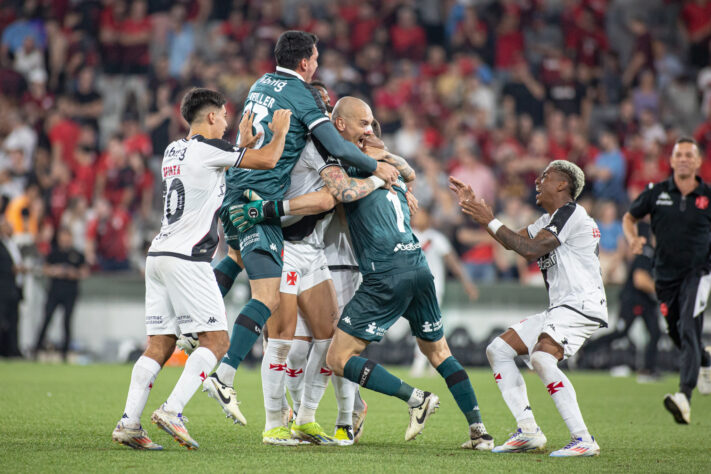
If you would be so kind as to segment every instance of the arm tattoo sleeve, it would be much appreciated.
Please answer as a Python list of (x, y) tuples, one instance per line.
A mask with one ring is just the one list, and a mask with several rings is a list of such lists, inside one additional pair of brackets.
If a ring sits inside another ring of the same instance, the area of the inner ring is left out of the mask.
[(409, 165), (405, 159), (397, 155), (391, 154), (389, 152), (383, 160), (384, 161), (394, 166), (398, 171), (402, 177), (405, 182), (413, 181), (415, 173), (413, 169)]
[(353, 178), (349, 177), (341, 167), (337, 166), (330, 166), (321, 171), (321, 176), (331, 194), (340, 202), (350, 202), (355, 201), (364, 197), (371, 193), (375, 188), (373, 181)]
[(496, 238), (505, 246), (522, 256), (529, 261), (534, 260), (548, 253), (560, 245), (558, 239), (550, 232), (544, 229), (537, 234), (536, 238), (532, 239), (524, 236), (511, 230), (503, 226), (496, 232)]

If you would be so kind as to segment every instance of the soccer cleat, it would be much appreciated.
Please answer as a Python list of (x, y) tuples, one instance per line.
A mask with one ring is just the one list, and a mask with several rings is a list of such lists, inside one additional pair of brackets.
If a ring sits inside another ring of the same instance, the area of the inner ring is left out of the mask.
[(151, 441), (146, 432), (140, 425), (138, 428), (126, 428), (120, 420), (116, 427), (112, 433), (112, 440), (120, 444), (139, 450), (162, 450), (163, 447)]
[(547, 440), (539, 427), (534, 433), (525, 433), (519, 427), (504, 444), (493, 448), (492, 453), (517, 453), (536, 450), (544, 450)]
[(237, 399), (234, 388), (226, 385), (220, 381), (216, 374), (212, 374), (203, 381), (203, 392), (207, 392), (209, 396), (219, 402), (228, 418), (232, 418), (236, 424), (247, 425), (246, 419), (239, 409), (240, 402)]
[(426, 421), (436, 410), (439, 406), (439, 397), (429, 392), (424, 392), (424, 401), (418, 406), (409, 408), (410, 421), (405, 434), (405, 440), (409, 441), (413, 439), (423, 431)]
[(180, 444), (190, 450), (194, 449), (198, 449), (199, 445), (189, 434), (185, 426), (188, 419), (180, 413), (176, 413), (165, 410), (162, 404), (151, 416), (151, 421), (170, 435)]
[(337, 444), (336, 438), (327, 435), (320, 425), (316, 422), (312, 422), (299, 425), (293, 424), (291, 428), (291, 435), (296, 439), (309, 442), (313, 444), (322, 445), (333, 445)]
[(557, 457), (598, 456), (600, 453), (600, 448), (593, 437), (591, 442), (584, 441), (580, 438), (573, 438), (569, 444), (558, 450), (554, 451), (549, 455), (552, 457)]
[(697, 381), (697, 387), (699, 391), (702, 395), (706, 395), (711, 394), (711, 367), (700, 367), (699, 375)]
[(176, 347), (184, 351), (187, 355), (191, 355), (194, 350), (199, 346), (199, 341), (197, 333), (187, 333), (180, 336), (176, 342)]
[(262, 433), (263, 443), (266, 444), (282, 446), (295, 446), (299, 444), (299, 440), (292, 438), (288, 428), (284, 426), (280, 426), (269, 430)]
[(349, 446), (353, 445), (355, 441), (352, 426), (348, 425), (337, 425), (335, 429), (334, 438), (339, 446)]
[(664, 399), (664, 405), (668, 411), (672, 414), (676, 422), (680, 424), (690, 424), (690, 409), (689, 402), (685, 394), (678, 392), (674, 394), (667, 394)]
[(361, 437), (363, 432), (363, 427), (367, 412), (368, 407), (366, 402), (361, 399), (363, 406), (362, 411), (358, 411), (354, 410), (352, 416), (353, 423), (354, 443), (357, 443)]
[(470, 426), (470, 439), (461, 445), (461, 448), (485, 451), (491, 451), (494, 447), (493, 437), (487, 432), (482, 422), (477, 424)]

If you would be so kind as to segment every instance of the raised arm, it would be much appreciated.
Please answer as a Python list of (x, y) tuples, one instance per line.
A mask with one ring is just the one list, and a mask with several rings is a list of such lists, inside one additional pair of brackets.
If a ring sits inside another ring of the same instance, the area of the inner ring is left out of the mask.
[(291, 111), (287, 109), (281, 109), (274, 112), (272, 121), (268, 126), (272, 130), (273, 134), (271, 142), (259, 149), (249, 149), (245, 151), (243, 158), (239, 165), (240, 168), (263, 170), (268, 169), (273, 169), (280, 158), (284, 148), (286, 136), (288, 132), (290, 123)]

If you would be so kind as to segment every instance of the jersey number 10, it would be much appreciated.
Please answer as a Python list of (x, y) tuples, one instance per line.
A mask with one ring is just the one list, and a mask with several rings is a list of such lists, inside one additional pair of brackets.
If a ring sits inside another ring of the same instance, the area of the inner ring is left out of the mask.
[[(183, 214), (185, 203), (185, 190), (182, 181), (178, 178), (172, 178), (169, 187), (166, 180), (163, 181), (162, 186), (162, 191), (164, 203), (164, 217), (168, 224), (172, 224), (180, 219)], [(174, 200), (173, 195), (175, 195), (175, 207), (171, 206)]]

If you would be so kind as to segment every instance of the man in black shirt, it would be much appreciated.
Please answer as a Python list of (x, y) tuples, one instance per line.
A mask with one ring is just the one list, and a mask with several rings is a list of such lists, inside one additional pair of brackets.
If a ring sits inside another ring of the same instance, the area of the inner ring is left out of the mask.
[[(656, 366), (658, 350), (657, 346), (661, 333), (658, 320), (659, 316), (655, 293), (655, 285), (652, 277), (654, 249), (651, 245), (645, 244), (641, 253), (634, 256), (628, 267), (628, 277), (620, 294), (620, 306), (617, 327), (615, 331), (591, 341), (583, 347), (581, 352), (584, 356), (608, 347), (615, 340), (626, 337), (630, 329), (637, 317), (642, 318), (649, 334), (649, 340), (645, 351), (644, 366), (640, 376), (656, 377)], [(638, 222), (638, 235), (643, 237), (650, 243), (650, 225), (646, 222)]]
[(680, 392), (673, 394), (667, 394), (664, 400), (665, 407), (670, 411), (678, 423), (690, 424), (690, 400), (692, 391), (697, 385), (701, 394), (711, 393), (711, 354), (704, 350), (702, 341), (703, 317), (711, 286), (711, 206), (711, 188), (695, 176), (702, 163), (697, 143), (691, 138), (681, 138), (675, 144), (670, 161), (673, 175), (668, 179), (649, 187), (633, 203), (623, 218), (623, 231), (634, 253), (641, 253), (646, 239), (638, 234), (636, 222), (647, 214), (651, 215), (652, 230), (657, 241), (654, 264), (655, 286), (661, 312), (667, 322), (669, 335), (681, 352)]
[(66, 361), (71, 335), (71, 318), (76, 300), (79, 293), (79, 279), (85, 278), (88, 274), (88, 267), (82, 254), (72, 247), (72, 233), (66, 228), (59, 228), (57, 236), (57, 244), (47, 258), (43, 270), (44, 274), (51, 278), (46, 305), (44, 322), (36, 344), (36, 352), (42, 349), (46, 332), (56, 309), (61, 305), (64, 310), (64, 339), (62, 347), (62, 357)]

